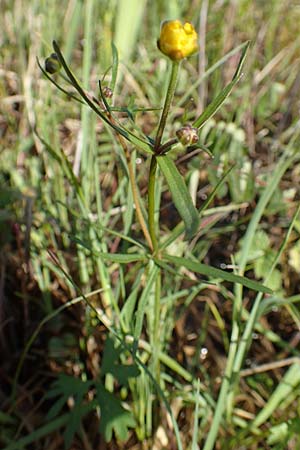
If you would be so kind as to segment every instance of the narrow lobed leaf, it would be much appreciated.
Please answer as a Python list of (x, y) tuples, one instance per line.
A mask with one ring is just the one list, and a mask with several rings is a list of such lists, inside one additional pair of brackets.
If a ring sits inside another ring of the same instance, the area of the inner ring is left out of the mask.
[(188, 239), (192, 238), (197, 231), (199, 224), (199, 215), (193, 203), (189, 192), (184, 182), (183, 178), (180, 174), (173, 160), (166, 155), (156, 157), (157, 161), (162, 172), (165, 177), (172, 196), (173, 202), (185, 225), (186, 237)]
[(177, 257), (165, 254), (164, 253), (163, 259), (172, 263), (178, 266), (182, 266), (192, 271), (215, 279), (217, 278), (234, 283), (238, 283), (256, 291), (264, 293), (272, 294), (272, 290), (265, 286), (257, 282), (242, 276), (236, 275), (233, 273), (229, 272), (204, 264), (200, 263), (181, 257)]
[(250, 45), (250, 40), (245, 46), (242, 53), (237, 69), (232, 80), (217, 96), (208, 106), (198, 118), (194, 122), (192, 126), (196, 128), (201, 128), (218, 110), (222, 105), (231, 92), (236, 83), (238, 82), (241, 77), (241, 71), (246, 57), (247, 51)]

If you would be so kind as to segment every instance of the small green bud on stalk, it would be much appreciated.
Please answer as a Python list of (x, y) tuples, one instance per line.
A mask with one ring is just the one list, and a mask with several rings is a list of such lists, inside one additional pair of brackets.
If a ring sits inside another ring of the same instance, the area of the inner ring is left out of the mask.
[(199, 139), (198, 134), (198, 129), (194, 128), (190, 125), (185, 125), (185, 126), (181, 128), (176, 131), (176, 135), (181, 144), (185, 146), (189, 146), (197, 143)]
[(102, 92), (104, 97), (109, 99), (112, 98), (113, 94), (113, 93), (112, 89), (107, 86), (105, 86), (104, 88), (103, 86)]
[(47, 73), (53, 74), (59, 72), (61, 68), (61, 64), (56, 53), (52, 53), (49, 57), (46, 58), (45, 63), (45, 69)]

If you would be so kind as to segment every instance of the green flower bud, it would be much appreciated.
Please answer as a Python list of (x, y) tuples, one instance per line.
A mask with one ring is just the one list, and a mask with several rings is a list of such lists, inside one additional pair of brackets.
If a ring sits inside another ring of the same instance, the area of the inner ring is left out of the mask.
[(185, 125), (185, 126), (181, 128), (176, 131), (176, 135), (181, 144), (185, 146), (189, 146), (197, 143), (199, 139), (198, 134), (198, 129), (194, 128), (190, 125)]
[(112, 98), (113, 94), (113, 93), (112, 89), (107, 86), (105, 86), (104, 88), (103, 86), (102, 92), (104, 97), (108, 98)]
[(46, 58), (45, 63), (45, 69), (47, 73), (53, 74), (59, 72), (61, 68), (61, 64), (56, 53), (52, 53), (49, 57)]

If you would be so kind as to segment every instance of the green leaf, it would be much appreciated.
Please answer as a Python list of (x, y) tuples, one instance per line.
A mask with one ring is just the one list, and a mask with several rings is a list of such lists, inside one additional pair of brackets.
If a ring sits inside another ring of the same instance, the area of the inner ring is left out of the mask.
[(190, 260), (185, 258), (168, 255), (164, 254), (162, 259), (169, 261), (173, 263), (177, 266), (183, 266), (192, 271), (213, 278), (217, 278), (234, 283), (238, 283), (243, 285), (251, 289), (265, 293), (271, 294), (272, 290), (261, 284), (244, 277), (207, 265)]
[(63, 434), (65, 447), (65, 450), (70, 450), (73, 439), (76, 433), (80, 428), (81, 422), (84, 417), (97, 406), (96, 401), (86, 403), (76, 403), (73, 409), (71, 410), (69, 419), (66, 425), (65, 430)]
[(50, 409), (47, 415), (47, 419), (50, 420), (56, 417), (60, 412), (70, 397), (74, 397), (74, 408), (71, 410), (69, 420), (67, 421), (64, 433), (65, 448), (69, 450), (74, 436), (80, 425), (82, 418), (90, 411), (95, 408), (94, 402), (84, 403), (84, 398), (91, 386), (92, 382), (90, 381), (83, 381), (80, 379), (69, 375), (61, 374), (56, 381), (52, 384), (52, 388), (48, 391), (45, 397), (48, 398), (59, 397), (57, 399)]
[(138, 253), (132, 253), (128, 254), (124, 253), (108, 253), (102, 252), (95, 250), (92, 249), (90, 244), (85, 242), (81, 239), (75, 236), (76, 237), (72, 237), (72, 240), (83, 247), (89, 251), (94, 255), (100, 257), (105, 261), (113, 262), (121, 264), (126, 264), (139, 261), (146, 262), (147, 260), (147, 255)]
[(157, 161), (162, 172), (166, 179), (168, 185), (171, 192), (174, 204), (185, 224), (186, 238), (189, 239), (196, 233), (199, 225), (199, 215), (196, 208), (193, 204), (192, 199), (181, 175), (172, 159), (170, 159), (168, 155), (157, 156)]
[(113, 254), (105, 253), (99, 253), (99, 257), (100, 255), (104, 260), (114, 262), (121, 264), (125, 264), (140, 261), (146, 261), (146, 259), (147, 259), (145, 255), (137, 254), (123, 254), (111, 253)]
[(117, 346), (114, 340), (109, 336), (106, 341), (105, 346), (101, 368), (101, 375), (104, 375), (108, 373), (112, 374), (119, 382), (121, 384), (128, 387), (128, 379), (137, 377), (140, 373), (138, 366), (134, 364), (119, 364), (119, 360), (120, 356), (123, 351), (121, 345)]
[(232, 80), (217, 96), (208, 106), (198, 118), (193, 122), (193, 127), (197, 128), (201, 128), (218, 110), (222, 105), (231, 92), (236, 83), (238, 82), (241, 77), (241, 72), (246, 56), (247, 51), (250, 45), (250, 42), (247, 42), (243, 51), (236, 71)]
[(61, 410), (63, 406), (67, 401), (69, 397), (74, 396), (75, 403), (80, 403), (90, 387), (90, 382), (85, 382), (78, 378), (64, 374), (60, 374), (54, 382), (51, 387), (47, 392), (45, 396), (47, 398), (59, 397), (49, 410), (47, 414), (47, 419), (50, 420), (57, 416)]
[(94, 251), (92, 253), (95, 255), (100, 257), (105, 261), (113, 262), (121, 264), (126, 264), (135, 262), (140, 261), (144, 261), (144, 263), (147, 259), (148, 258), (144, 255), (140, 254), (128, 254), (110, 253), (112, 254)]
[(136, 427), (136, 423), (133, 417), (131, 412), (124, 409), (121, 404), (119, 400), (111, 393), (105, 389), (101, 382), (96, 384), (97, 399), (99, 403), (101, 412), (100, 425), (100, 431), (104, 436), (106, 442), (109, 442), (112, 438), (113, 430), (119, 440), (124, 441), (128, 438), (128, 429)]
[[(204, 212), (212, 201), (219, 190), (223, 185), (226, 180), (227, 177), (231, 171), (234, 167), (235, 166), (231, 166), (228, 170), (222, 177), (209, 195), (205, 201), (200, 207), (198, 213), (199, 211), (199, 217), (200, 219)], [(183, 233), (184, 229), (184, 225), (181, 221), (172, 231), (170, 235), (161, 246), (160, 248), (163, 249), (167, 248), (170, 245)]]

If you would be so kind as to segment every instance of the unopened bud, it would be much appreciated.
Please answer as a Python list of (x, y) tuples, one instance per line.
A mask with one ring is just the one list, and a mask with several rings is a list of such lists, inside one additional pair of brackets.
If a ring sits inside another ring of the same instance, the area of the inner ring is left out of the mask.
[(159, 40), (158, 40), (157, 44), (160, 51), (173, 60), (177, 60), (178, 61), (184, 58), (189, 56), (198, 51), (198, 36), (192, 24), (188, 22), (183, 24), (178, 20), (169, 20), (162, 23)]
[(56, 53), (52, 53), (49, 57), (46, 58), (45, 63), (45, 69), (47, 73), (53, 74), (59, 72), (61, 68), (61, 64)]
[(113, 94), (113, 93), (112, 89), (107, 86), (105, 86), (104, 88), (103, 86), (102, 92), (104, 97), (107, 98), (112, 98)]
[(189, 146), (197, 143), (199, 139), (198, 134), (198, 129), (194, 128), (190, 125), (185, 125), (185, 126), (181, 128), (176, 131), (176, 135), (181, 144), (185, 146)]

